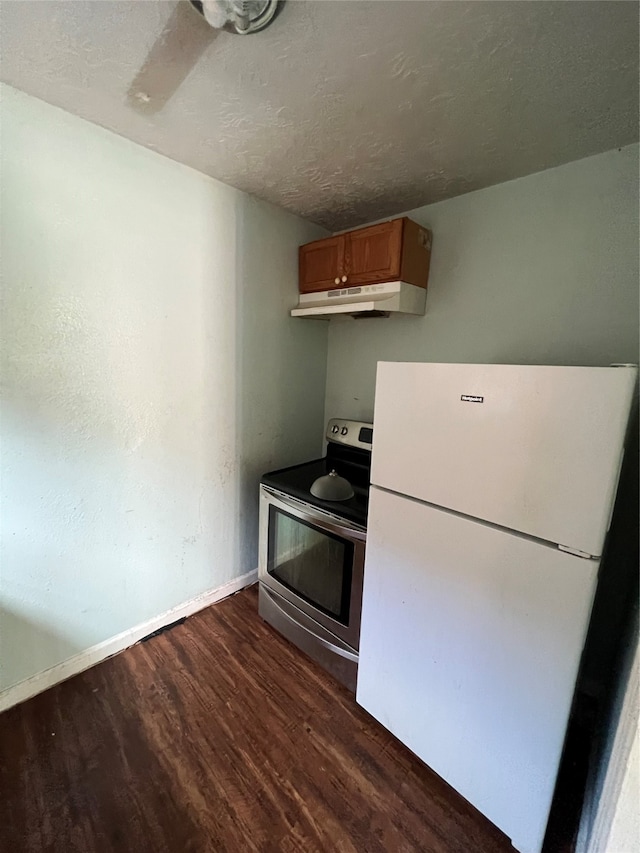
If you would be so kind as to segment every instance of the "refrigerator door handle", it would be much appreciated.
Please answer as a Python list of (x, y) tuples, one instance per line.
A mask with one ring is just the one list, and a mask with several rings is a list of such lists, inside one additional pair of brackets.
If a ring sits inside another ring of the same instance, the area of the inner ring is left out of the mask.
[(592, 560), (596, 560), (600, 558), (582, 551), (559, 544), (558, 546), (558, 550), (579, 557)]

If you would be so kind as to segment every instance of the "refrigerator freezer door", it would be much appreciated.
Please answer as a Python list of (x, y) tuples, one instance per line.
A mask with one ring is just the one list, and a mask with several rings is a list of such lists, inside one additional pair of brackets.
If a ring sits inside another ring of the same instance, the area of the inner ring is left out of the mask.
[(596, 556), (601, 555), (616, 489), (625, 432), (637, 373), (636, 369), (482, 365), (378, 363), (371, 483)]
[(371, 490), (357, 689), (356, 698), (361, 705), (510, 837), (515, 848), (525, 853), (538, 853), (541, 849), (595, 589), (598, 564), (533, 541), (375, 488)]

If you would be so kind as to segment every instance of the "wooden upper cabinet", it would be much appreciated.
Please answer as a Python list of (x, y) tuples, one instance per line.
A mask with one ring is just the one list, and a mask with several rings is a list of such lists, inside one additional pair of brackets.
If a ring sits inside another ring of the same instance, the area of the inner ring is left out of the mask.
[(400, 276), (402, 244), (403, 219), (396, 220), (345, 233), (345, 262), (347, 278), (349, 286), (397, 280)]
[(344, 262), (344, 239), (341, 235), (320, 240), (301, 246), (299, 250), (299, 289), (302, 293), (307, 292), (327, 290), (338, 286), (340, 282), (334, 281), (343, 274)]
[(401, 280), (425, 288), (427, 284), (431, 249), (431, 232), (405, 217), (348, 232), (301, 246), (299, 251), (300, 271), (299, 288), (301, 293)]

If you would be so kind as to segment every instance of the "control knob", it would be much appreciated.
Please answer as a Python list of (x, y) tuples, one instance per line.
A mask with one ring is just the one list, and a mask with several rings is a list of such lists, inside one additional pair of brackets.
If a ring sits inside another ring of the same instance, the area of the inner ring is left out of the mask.
[(339, 429), (339, 426), (337, 425), (333, 425), (331, 432), (334, 434), (338, 433)]
[(341, 432), (341, 435), (346, 435), (348, 432), (348, 428), (345, 426), (343, 426), (340, 432)]

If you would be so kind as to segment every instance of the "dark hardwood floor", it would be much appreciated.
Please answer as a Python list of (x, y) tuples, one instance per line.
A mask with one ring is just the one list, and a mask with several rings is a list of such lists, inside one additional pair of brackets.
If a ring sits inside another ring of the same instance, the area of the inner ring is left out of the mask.
[(297, 851), (476, 853), (513, 850), (505, 837), (355, 704), (350, 694), (259, 619), (255, 586), (195, 615), (181, 625), (140, 644), (0, 716), (0, 849), (5, 853), (93, 853), (262, 852), (293, 853)]

